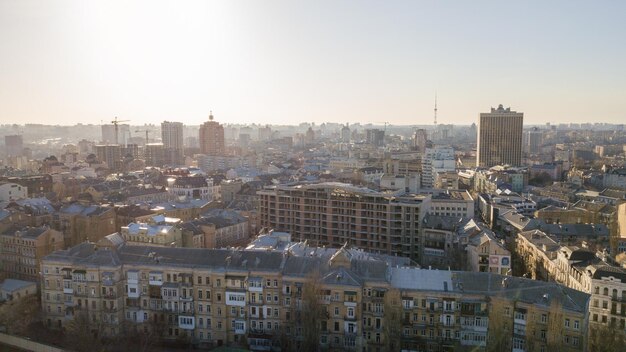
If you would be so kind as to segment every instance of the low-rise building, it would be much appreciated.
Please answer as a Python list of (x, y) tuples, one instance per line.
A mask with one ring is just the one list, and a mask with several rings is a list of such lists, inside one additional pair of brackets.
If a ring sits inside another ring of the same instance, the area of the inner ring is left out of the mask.
[(128, 245), (147, 245), (158, 246), (179, 247), (183, 247), (182, 230), (176, 225), (180, 224), (181, 220), (177, 218), (172, 218), (161, 215), (156, 215), (148, 219), (146, 223), (131, 223), (126, 226), (122, 226), (120, 231), (121, 235)]
[(27, 187), (20, 185), (16, 183), (8, 182), (0, 182), (0, 202), (8, 201), (12, 201), (27, 198), (28, 193)]
[(27, 281), (12, 279), (7, 279), (0, 283), (0, 302), (4, 302), (18, 300), (28, 296), (37, 294), (37, 282), (33, 281)]

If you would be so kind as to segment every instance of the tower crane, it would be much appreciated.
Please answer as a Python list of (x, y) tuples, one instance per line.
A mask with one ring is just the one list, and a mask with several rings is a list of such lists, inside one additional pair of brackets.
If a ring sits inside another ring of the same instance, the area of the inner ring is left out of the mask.
[(118, 124), (124, 122), (128, 122), (131, 120), (118, 120), (118, 119), (117, 115), (114, 120), (110, 122), (114, 125), (115, 133), (115, 144), (119, 144), (118, 135)]

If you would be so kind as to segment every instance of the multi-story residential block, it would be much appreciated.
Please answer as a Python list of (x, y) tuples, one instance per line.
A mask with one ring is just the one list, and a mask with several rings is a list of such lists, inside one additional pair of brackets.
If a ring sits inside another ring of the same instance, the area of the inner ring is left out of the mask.
[(474, 174), (474, 178), (473, 182), (475, 192), (495, 194), (498, 190), (508, 189), (514, 192), (522, 192), (528, 184), (528, 172), (527, 168), (500, 166), (495, 166), (488, 169), (478, 169)]
[(166, 155), (166, 162), (175, 165), (181, 163), (184, 154), (183, 123), (181, 122), (175, 122), (165, 121), (161, 123), (161, 133)]
[(435, 177), (435, 181), (434, 188), (438, 189), (442, 189), (455, 190), (459, 189), (459, 181), (460, 177), (456, 171), (446, 171), (442, 172), (438, 172)]
[(46, 226), (34, 227), (23, 227), (19, 226), (9, 228), (0, 234), (0, 267), (5, 277), (23, 280), (38, 282), (40, 278), (39, 274), (40, 268), (40, 263), (43, 257), (57, 250), (64, 248), (63, 234)]
[(18, 184), (27, 188), (29, 197), (35, 197), (42, 196), (51, 191), (53, 183), (52, 180), (52, 176), (48, 174), (37, 174), (39, 175), (34, 175), (15, 177), (1, 177), (0, 180), (14, 183)]
[(181, 224), (183, 231), (184, 242), (186, 247), (201, 248), (217, 248), (236, 247), (248, 244), (250, 235), (249, 230), (249, 220), (235, 211), (219, 209), (212, 209), (198, 218)]
[(524, 233), (518, 234), (516, 251), (524, 261), (530, 275), (534, 278), (555, 281), (571, 288), (590, 294), (591, 298), (588, 308), (590, 328), (595, 329), (602, 327), (610, 327), (626, 333), (626, 269), (609, 265), (596, 257), (595, 253), (588, 250), (569, 246), (560, 246), (552, 239), (541, 231), (535, 230)]
[(203, 154), (212, 155), (225, 155), (224, 129), (222, 125), (215, 121), (212, 113), (209, 116), (209, 121), (205, 122), (200, 126), (199, 133), (200, 152)]
[(122, 164), (122, 146), (117, 144), (113, 144), (109, 145), (98, 145), (94, 146), (94, 151), (98, 160), (106, 164), (109, 169), (116, 170), (120, 169)]
[(183, 176), (175, 178), (175, 179), (168, 188), (168, 191), (172, 197), (183, 197), (189, 199), (201, 199), (211, 201), (219, 199), (219, 186), (215, 186), (212, 179), (201, 176)]
[(468, 191), (452, 190), (433, 190), (431, 191), (420, 191), (419, 193), (431, 195), (430, 208), (426, 211), (430, 214), (441, 216), (452, 216), (468, 218), (474, 218), (475, 206), (474, 200)]
[(87, 324), (98, 327), (96, 334), (114, 336), (120, 333), (122, 322), (141, 329), (153, 329), (165, 339), (182, 340), (201, 346), (244, 344), (253, 350), (294, 349), (310, 343), (331, 351), (434, 350), (483, 351), (487, 349), (523, 351), (529, 344), (545, 350), (554, 339), (567, 351), (583, 351), (588, 322), (587, 309), (589, 295), (556, 284), (494, 274), (429, 270), (397, 266), (393, 257), (380, 256), (353, 249), (304, 248), (300, 256), (298, 251), (218, 250), (137, 246), (127, 246), (111, 242), (105, 247), (87, 243), (51, 254), (42, 262), (43, 284), (41, 293), (45, 321), (48, 326), (62, 328), (80, 314), (85, 314)]
[(72, 246), (85, 241), (89, 241), (96, 242), (100, 239), (116, 231), (116, 216), (115, 209), (109, 206), (93, 205), (86, 205), (79, 203), (74, 203), (61, 207), (52, 217), (51, 226), (55, 229), (63, 233), (65, 240), (65, 246)]
[(299, 240), (307, 240), (316, 245), (328, 245), (336, 247), (349, 243), (370, 251), (388, 254), (396, 254), (417, 259), (420, 251), (420, 234), (421, 222), (430, 207), (431, 195), (420, 195), (401, 192), (379, 192), (369, 189), (342, 183), (330, 183), (326, 183), (273, 186), (257, 192), (259, 199), (259, 216), (260, 226), (291, 233), (293, 237)]
[(613, 169), (607, 172), (603, 176), (603, 187), (613, 188), (626, 189), (626, 168), (622, 168), (620, 169)]
[(488, 272), (497, 273), (503, 275), (512, 275), (511, 256), (510, 251), (497, 239), (493, 233), (487, 229), (483, 228), (481, 232), (471, 237), (466, 247), (469, 270), (477, 272)]
[(453, 148), (449, 147), (439, 147), (435, 148), (426, 148), (421, 158), (422, 168), (421, 179), (421, 186), (424, 188), (434, 188), (436, 175), (441, 172), (445, 172), (454, 171), (456, 166), (456, 161)]
[(497, 165), (521, 166), (522, 150), (523, 118), (523, 113), (512, 111), (508, 108), (504, 109), (501, 103), (497, 109), (491, 108), (491, 113), (481, 113), (478, 127), (477, 166), (482, 167), (491, 167)]

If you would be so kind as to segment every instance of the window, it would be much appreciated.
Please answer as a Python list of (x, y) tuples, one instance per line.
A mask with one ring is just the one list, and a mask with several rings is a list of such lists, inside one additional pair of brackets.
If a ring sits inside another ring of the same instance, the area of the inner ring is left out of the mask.
[(541, 317), (541, 322), (543, 323), (547, 323), (547, 314), (542, 314)]
[(566, 319), (565, 320), (565, 327), (569, 328), (570, 326), (570, 319), (568, 318)]
[(353, 318), (354, 316), (354, 308), (352, 307), (348, 307), (347, 311), (347, 315), (348, 317)]
[(574, 320), (574, 329), (578, 330), (580, 328), (580, 324), (578, 320)]

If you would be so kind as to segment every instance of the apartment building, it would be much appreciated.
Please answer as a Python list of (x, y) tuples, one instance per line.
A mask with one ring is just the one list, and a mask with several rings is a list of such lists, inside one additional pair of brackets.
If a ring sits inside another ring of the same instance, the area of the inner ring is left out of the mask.
[(134, 246), (113, 243), (107, 247), (84, 243), (70, 249), (58, 251), (46, 257), (42, 264), (44, 321), (52, 328), (62, 328), (79, 314), (86, 314), (96, 333), (111, 336), (120, 333), (122, 323), (142, 329), (156, 329), (159, 325), (164, 339), (182, 339), (197, 346), (246, 345), (252, 350), (275, 350), (299, 347), (306, 343), (318, 343), (325, 350), (338, 351), (431, 350), (483, 351), (492, 343), (512, 351), (521, 352), (528, 345), (538, 346), (537, 350), (545, 350), (550, 338), (560, 339), (564, 351), (583, 351), (588, 320), (587, 311), (589, 295), (556, 284), (494, 274), (442, 271), (397, 266), (393, 258), (350, 249), (308, 248), (299, 256), (297, 251), (220, 250)]
[(469, 243), (466, 247), (468, 262), (468, 267), (471, 271), (480, 272), (491, 272), (503, 275), (510, 275), (512, 267), (511, 264), (511, 252), (495, 237), (494, 233), (485, 228), (480, 228), (480, 233), (473, 236), (469, 239)]
[(185, 245), (186, 247), (201, 248), (221, 248), (242, 246), (249, 242), (249, 220), (235, 211), (220, 209), (212, 209), (198, 218), (181, 224)]
[(65, 246), (72, 246), (85, 241), (96, 241), (116, 231), (116, 213), (114, 207), (106, 206), (76, 203), (72, 203), (61, 207), (56, 213), (52, 214), (52, 219), (51, 224), (53, 228), (63, 233), (65, 240)]
[(259, 199), (258, 205), (260, 226), (291, 233), (296, 240), (307, 240), (314, 245), (339, 247), (347, 243), (369, 251), (387, 254), (395, 254), (415, 259), (419, 258), (421, 221), (429, 208), (431, 196), (406, 193), (402, 191), (390, 192), (378, 192), (370, 189), (343, 183), (327, 182), (323, 183), (272, 186), (257, 192)]
[(7, 229), (0, 234), (0, 269), (5, 277), (29, 281), (39, 281), (39, 271), (41, 259), (48, 254), (56, 250), (62, 249), (64, 245), (63, 234), (46, 226), (34, 227), (30, 227), (15, 226)]
[(546, 280), (553, 280), (566, 286), (591, 295), (589, 310), (589, 323), (591, 328), (607, 326), (626, 331), (626, 269), (609, 265), (596, 257), (594, 253), (584, 249), (568, 246), (560, 246), (543, 232), (535, 230), (524, 233), (518, 234), (517, 250), (532, 274), (538, 278)]

